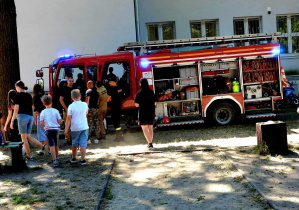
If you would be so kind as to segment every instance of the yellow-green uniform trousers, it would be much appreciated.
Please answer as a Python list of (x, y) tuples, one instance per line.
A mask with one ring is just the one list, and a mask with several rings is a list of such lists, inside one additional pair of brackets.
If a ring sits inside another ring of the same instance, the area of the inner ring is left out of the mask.
[(99, 118), (100, 134), (100, 138), (104, 138), (106, 133), (104, 125), (104, 120), (106, 116), (107, 110), (107, 100), (108, 96), (106, 88), (103, 86), (102, 86), (97, 89), (97, 90), (99, 94)]
[[(92, 124), (94, 124), (95, 130), (95, 137), (96, 139), (100, 139), (100, 132), (99, 121), (100, 123), (99, 118), (99, 109), (94, 108), (90, 108), (88, 111), (87, 117), (88, 123), (89, 128), (91, 128)], [(90, 140), (91, 133), (91, 129), (89, 129), (89, 138)]]

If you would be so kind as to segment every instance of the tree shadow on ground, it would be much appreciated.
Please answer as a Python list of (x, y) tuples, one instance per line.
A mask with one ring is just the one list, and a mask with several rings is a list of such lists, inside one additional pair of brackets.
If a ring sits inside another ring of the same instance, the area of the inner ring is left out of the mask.
[(52, 159), (50, 155), (36, 156), (34, 160), (27, 163), (28, 168), (21, 172), (16, 173), (9, 171), (2, 172), (0, 179), (0, 208), (14, 209), (17, 208), (36, 209), (40, 208), (45, 209), (92, 209), (96, 206), (100, 192), (104, 183), (107, 172), (112, 162), (113, 158), (98, 156), (86, 157), (87, 165), (83, 166), (79, 164), (70, 164), (71, 153), (69, 149), (63, 148), (59, 155), (60, 166), (55, 168), (52, 165)]
[[(246, 207), (253, 209), (262, 209), (270, 207), (254, 192), (252, 192), (250, 187), (243, 184), (241, 179), (239, 179), (234, 170), (228, 162), (216, 154), (204, 152), (200, 153), (190, 153), (182, 155), (178, 155), (170, 152), (159, 155), (124, 156), (117, 158), (118, 165), (114, 168), (109, 186), (114, 199), (110, 200), (105, 200), (103, 208), (114, 209), (226, 209), (238, 209)], [(259, 204), (252, 200), (253, 197), (259, 197)]]

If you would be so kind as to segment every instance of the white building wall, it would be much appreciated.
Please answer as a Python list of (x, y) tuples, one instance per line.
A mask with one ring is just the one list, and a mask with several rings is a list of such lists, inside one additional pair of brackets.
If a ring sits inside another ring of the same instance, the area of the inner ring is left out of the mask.
[[(240, 17), (258, 16), (262, 17), (261, 32), (266, 33), (276, 32), (276, 16), (283, 14), (299, 14), (299, 0), (249, 0), (171, 0), (138, 0), (139, 14), (139, 19), (140, 35), (141, 41), (147, 41), (147, 34), (146, 23), (173, 21), (175, 22), (175, 31), (177, 39), (182, 39), (191, 38), (190, 25), (190, 21), (194, 20), (217, 19), (219, 20), (219, 35), (222, 36), (233, 35), (233, 18)], [(282, 65), (286, 66), (285, 70), (292, 69), (299, 69), (299, 54), (295, 54), (291, 55), (282, 56)], [(267, 7), (271, 7), (271, 14), (268, 14)]]
[[(115, 52), (119, 46), (126, 42), (132, 42), (136, 41), (134, 12), (134, 7), (133, 0), (53, 0), (49, 1), (45, 0), (15, 0), (17, 13), (18, 40), (19, 44), (21, 78), (31, 91), (36, 79), (34, 70), (47, 66), (60, 55), (69, 53), (74, 54), (105, 54)], [(48, 90), (48, 80), (47, 72), (45, 72), (45, 89)]]

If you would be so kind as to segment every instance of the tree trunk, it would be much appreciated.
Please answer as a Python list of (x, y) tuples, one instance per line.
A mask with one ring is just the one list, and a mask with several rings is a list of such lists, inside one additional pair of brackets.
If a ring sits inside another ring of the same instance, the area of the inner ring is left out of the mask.
[(0, 0), (0, 112), (7, 116), (7, 94), (10, 89), (14, 89), (14, 83), (20, 79), (19, 59), (18, 42), (17, 32), (16, 15), (16, 9), (14, 0)]

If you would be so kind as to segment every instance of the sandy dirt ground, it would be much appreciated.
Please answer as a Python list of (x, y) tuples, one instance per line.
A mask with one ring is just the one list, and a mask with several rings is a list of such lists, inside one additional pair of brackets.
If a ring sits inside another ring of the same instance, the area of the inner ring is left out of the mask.
[(132, 156), (122, 156), (117, 158), (117, 164), (112, 174), (112, 178), (109, 187), (114, 198), (106, 202), (103, 208), (112, 209), (244, 209), (263, 209), (269, 207), (263, 199), (247, 185), (237, 171), (235, 171), (229, 161), (221, 157), (218, 152), (202, 152), (185, 153), (169, 152), (155, 154)]
[[(112, 173), (101, 209), (263, 209), (272, 209), (266, 202), (270, 201), (277, 209), (298, 209), (299, 205), (298, 173), (299, 169), (298, 149), (299, 143), (299, 121), (294, 121), (287, 122), (289, 147), (293, 152), (286, 156), (260, 156), (253, 154), (254, 148), (257, 144), (255, 123), (220, 127), (214, 126), (199, 126), (182, 128), (162, 129), (155, 131), (154, 144), (154, 154), (144, 154), (148, 152), (143, 135), (139, 128), (127, 130), (124, 142), (113, 142), (114, 134), (109, 132), (106, 140), (88, 146), (86, 158), (87, 162), (86, 166), (73, 165), (68, 162), (71, 156), (70, 148), (60, 141), (61, 149), (60, 156), (61, 166), (57, 168), (51, 167), (51, 159), (47, 154), (41, 157), (34, 155), (35, 160), (28, 162), (29, 169), (20, 173), (9, 172), (3, 165), (9, 164), (10, 152), (0, 150), (0, 209), (92, 209), (96, 206), (108, 172), (112, 162), (115, 158), (116, 162)], [(265, 197), (264, 199), (250, 184), (247, 180), (255, 184)], [(129, 153), (145, 153), (137, 155), (119, 155)], [(179, 149), (186, 152), (178, 152)]]

